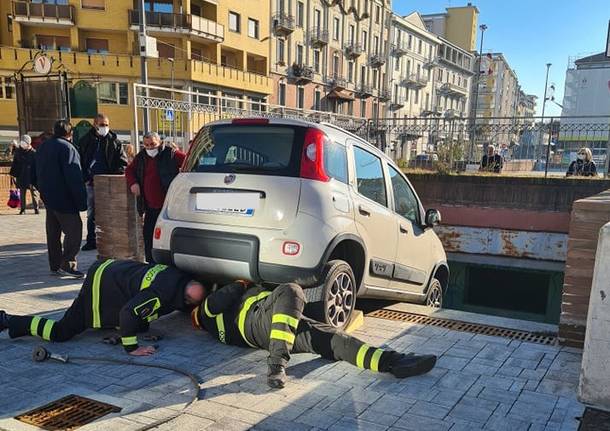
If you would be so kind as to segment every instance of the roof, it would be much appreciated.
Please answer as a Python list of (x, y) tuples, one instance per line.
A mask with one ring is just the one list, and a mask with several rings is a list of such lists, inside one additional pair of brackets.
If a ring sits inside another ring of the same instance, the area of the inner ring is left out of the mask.
[(578, 65), (582, 64), (591, 63), (610, 62), (610, 58), (606, 57), (606, 52), (601, 52), (603, 53), (596, 54), (581, 58), (575, 61), (575, 64)]

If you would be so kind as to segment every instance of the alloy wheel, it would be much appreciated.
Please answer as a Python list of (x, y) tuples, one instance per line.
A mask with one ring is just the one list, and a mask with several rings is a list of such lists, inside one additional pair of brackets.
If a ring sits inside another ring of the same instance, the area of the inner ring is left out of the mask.
[(335, 278), (331, 286), (328, 290), (327, 297), (327, 314), (329, 323), (336, 327), (341, 327), (345, 325), (350, 317), (354, 306), (354, 285), (350, 276), (350, 275), (344, 272), (339, 272)]

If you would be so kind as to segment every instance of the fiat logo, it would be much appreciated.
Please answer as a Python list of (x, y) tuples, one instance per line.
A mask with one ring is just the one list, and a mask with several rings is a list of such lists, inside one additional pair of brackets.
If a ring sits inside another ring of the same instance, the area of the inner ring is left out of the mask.
[(227, 185), (231, 184), (235, 181), (236, 177), (236, 175), (232, 174), (228, 175), (226, 175), (224, 179), (224, 183)]

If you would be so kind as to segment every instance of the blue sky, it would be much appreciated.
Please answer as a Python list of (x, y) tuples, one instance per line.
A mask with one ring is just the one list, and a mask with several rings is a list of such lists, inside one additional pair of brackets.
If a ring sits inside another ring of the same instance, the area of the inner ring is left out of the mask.
[[(525, 92), (539, 96), (538, 110), (540, 114), (545, 81), (546, 63), (552, 63), (548, 82), (556, 84), (556, 101), (562, 103), (565, 77), (569, 57), (584, 54), (604, 52), (610, 14), (610, 0), (471, 0), (480, 9), (479, 24), (485, 24), (489, 27), (485, 34), (483, 52), (502, 52), (518, 75), (520, 83)], [(445, 7), (466, 5), (468, 0), (393, 0), (393, 6), (396, 13), (403, 15), (416, 11), (423, 14), (443, 12)], [(552, 115), (559, 115), (562, 109), (547, 101), (546, 113)]]

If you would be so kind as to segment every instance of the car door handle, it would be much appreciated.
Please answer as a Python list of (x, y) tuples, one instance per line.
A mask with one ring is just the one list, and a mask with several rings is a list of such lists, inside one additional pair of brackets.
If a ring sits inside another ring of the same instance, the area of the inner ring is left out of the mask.
[(408, 234), (408, 229), (405, 225), (401, 224), (400, 225), (400, 232), (403, 234)]
[(371, 213), (367, 208), (362, 205), (359, 205), (358, 209), (359, 209), (360, 214), (367, 217), (370, 217)]

